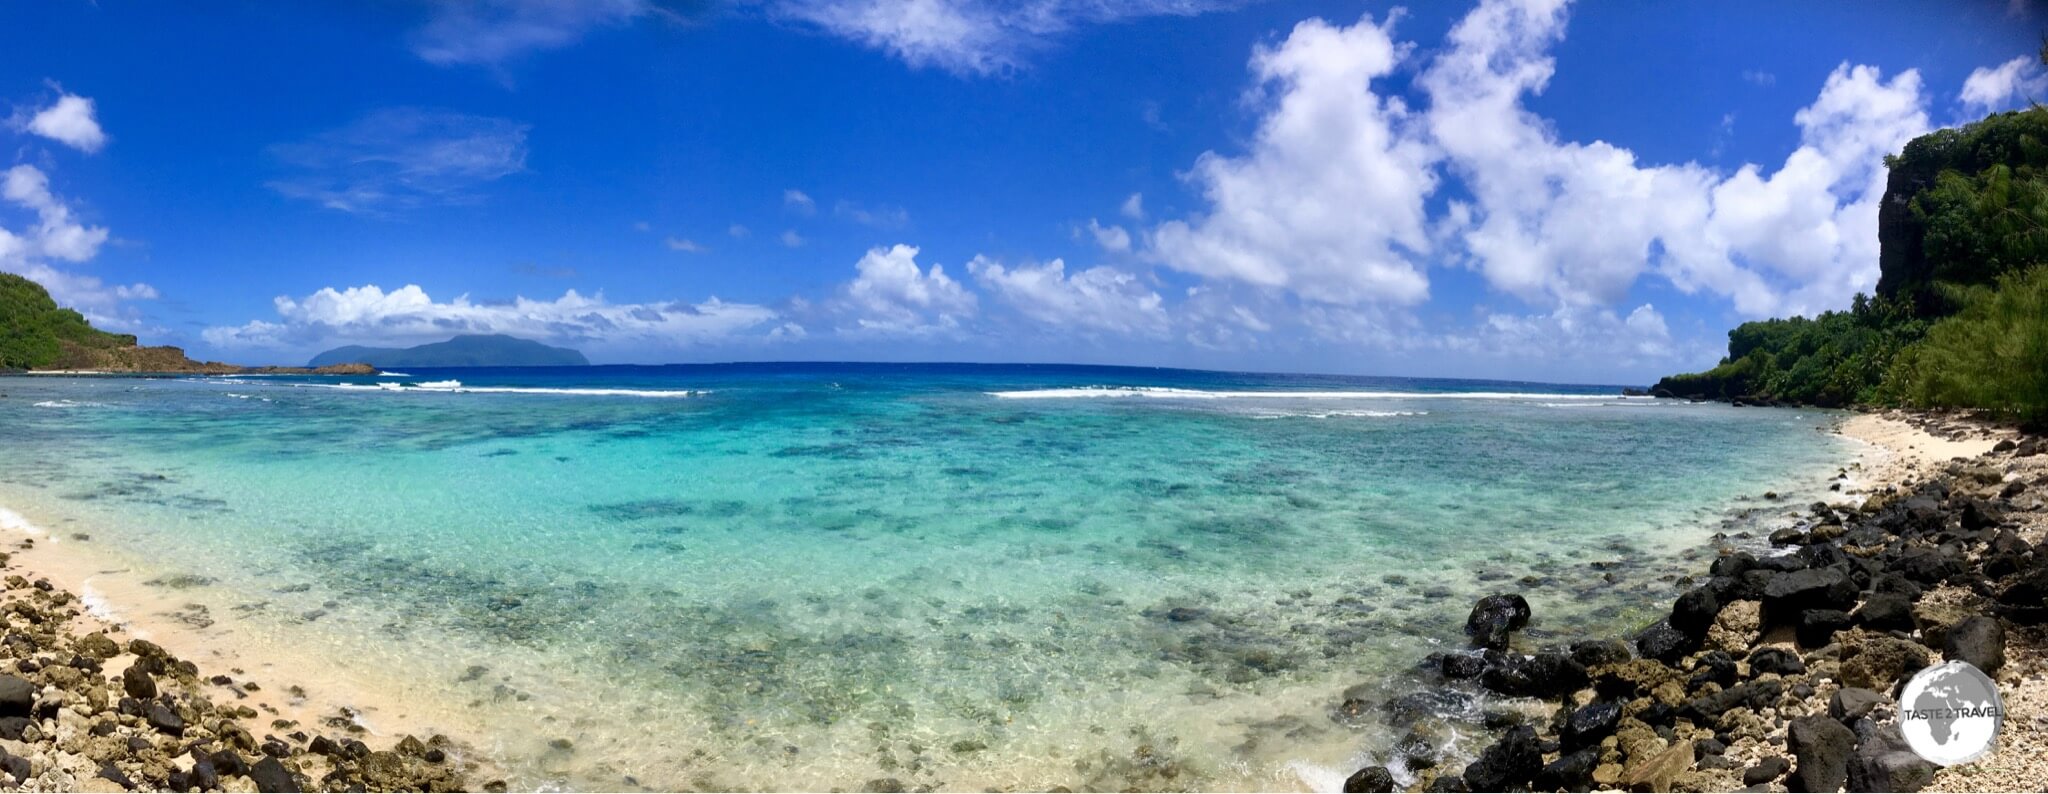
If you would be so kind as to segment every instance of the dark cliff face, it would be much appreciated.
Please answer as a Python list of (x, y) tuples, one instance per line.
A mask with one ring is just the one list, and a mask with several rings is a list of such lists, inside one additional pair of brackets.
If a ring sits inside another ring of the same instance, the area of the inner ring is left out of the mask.
[(1925, 167), (1924, 163), (1909, 163), (1903, 157), (1895, 160), (1888, 176), (1886, 190), (1879, 207), (1878, 234), (1880, 245), (1880, 278), (1875, 290), (1879, 296), (1894, 297), (1911, 289), (1924, 288), (1931, 279), (1924, 249), (1925, 225), (1912, 209), (1913, 198), (1932, 186), (1937, 171)]

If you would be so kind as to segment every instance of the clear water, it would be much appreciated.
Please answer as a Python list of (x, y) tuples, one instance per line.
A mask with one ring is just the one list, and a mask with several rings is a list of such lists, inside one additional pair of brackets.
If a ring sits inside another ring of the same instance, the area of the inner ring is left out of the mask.
[(1617, 631), (1639, 623), (1675, 593), (1676, 552), (1702, 543), (1726, 514), (1770, 489), (1818, 488), (1848, 456), (1824, 413), (1616, 399), (1614, 389), (1453, 381), (1250, 375), (1121, 368), (916, 365), (731, 365), (648, 368), (416, 371), (405, 377), (321, 379), (4, 379), (0, 389), (0, 503), (44, 527), (90, 527), (93, 548), (197, 589), (179, 595), (248, 638), (330, 649), (338, 671), (391, 685), (472, 730), (521, 786), (854, 789), (877, 777), (945, 789), (1302, 789), (1376, 755), (1389, 738), (1328, 716), (1341, 690), (1358, 683), (1396, 694), (1416, 660), (1438, 643), (1452, 643), (1473, 597), (1510, 589), (1530, 596), (1542, 631)]

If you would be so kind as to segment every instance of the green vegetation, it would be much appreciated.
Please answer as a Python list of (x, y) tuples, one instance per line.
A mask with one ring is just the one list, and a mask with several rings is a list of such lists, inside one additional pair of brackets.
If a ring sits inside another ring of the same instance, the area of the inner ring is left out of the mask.
[(2035, 267), (2024, 272), (2003, 275), (1994, 288), (1979, 287), (1958, 291), (1957, 301), (1964, 306), (1960, 313), (1933, 326), (1922, 343), (1906, 348), (1894, 363), (1885, 385), (1899, 401), (1921, 406), (1982, 408), (2012, 416), (2033, 427), (2048, 427), (2048, 267)]
[(1822, 405), (1884, 404), (1990, 410), (2036, 426), (2048, 426), (2048, 108), (2038, 107), (1995, 115), (1959, 129), (1945, 129), (1917, 138), (1887, 162), (1890, 173), (1880, 217), (1881, 273), (1875, 297), (1858, 295), (1850, 310), (1748, 323), (1730, 331), (1729, 354), (1711, 371), (1664, 378), (1655, 391), (1685, 397)]
[(79, 349), (109, 349), (136, 345), (136, 337), (107, 333), (95, 329), (76, 311), (59, 307), (41, 285), (17, 275), (0, 272), (0, 369), (51, 368), (77, 356)]

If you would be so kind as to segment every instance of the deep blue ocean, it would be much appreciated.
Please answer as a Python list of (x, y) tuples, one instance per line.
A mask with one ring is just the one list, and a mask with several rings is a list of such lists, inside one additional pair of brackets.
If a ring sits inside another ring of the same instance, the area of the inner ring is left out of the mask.
[(5, 378), (0, 390), (0, 522), (92, 556), (105, 605), (242, 645), (284, 648), (321, 661), (320, 679), (391, 694), (414, 720), (448, 727), (503, 764), (516, 787), (853, 789), (881, 777), (945, 789), (1296, 789), (1334, 786), (1332, 775), (1381, 758), (1392, 738), (1330, 715), (1343, 690), (1398, 695), (1424, 653), (1455, 642), (1472, 599), (1493, 591), (1523, 592), (1537, 607), (1534, 637), (1633, 629), (1676, 594), (1685, 559), (1735, 514), (1817, 494), (1851, 453), (1822, 412), (1619, 398), (1619, 387), (1019, 365), (737, 364), (700, 366), (429, 370), (350, 378)]

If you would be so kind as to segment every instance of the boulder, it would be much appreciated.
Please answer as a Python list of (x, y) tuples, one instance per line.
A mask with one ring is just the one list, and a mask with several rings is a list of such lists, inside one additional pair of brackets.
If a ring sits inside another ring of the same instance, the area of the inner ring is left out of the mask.
[(1588, 792), (1594, 788), (1593, 772), (1600, 762), (1601, 751), (1596, 746), (1561, 755), (1557, 760), (1541, 767), (1534, 780), (1536, 790), (1549, 791)]
[(30, 717), (38, 688), (33, 684), (21, 678), (9, 675), (0, 675), (0, 717)]
[(1806, 668), (1803, 662), (1797, 655), (1780, 648), (1767, 646), (1758, 648), (1751, 653), (1748, 659), (1751, 676), (1766, 674), (1791, 675), (1805, 672)]
[(1896, 724), (1879, 726), (1864, 723), (1869, 726), (1862, 736), (1848, 766), (1847, 784), (1851, 792), (1918, 792), (1933, 782), (1935, 766), (1911, 751)]
[(1490, 665), (1481, 677), (1481, 683), (1490, 690), (1510, 696), (1556, 699), (1590, 685), (1591, 680), (1585, 667), (1563, 652), (1547, 651), (1528, 657), (1505, 655)]
[(1499, 594), (1482, 598), (1477, 602), (1468, 616), (1465, 631), (1475, 646), (1494, 649), (1506, 649), (1511, 633), (1525, 627), (1532, 616), (1531, 610), (1526, 600), (1518, 594)]
[(1714, 724), (1724, 712), (1739, 706), (1755, 709), (1771, 705), (1785, 691), (1784, 683), (1777, 679), (1762, 679), (1747, 682), (1687, 701), (1678, 711), (1676, 716), (1687, 718), (1698, 724)]
[(1842, 662), (1840, 676), (1843, 685), (1888, 692), (1895, 682), (1928, 666), (1929, 660), (1925, 649), (1917, 643), (1886, 636), (1866, 638), (1856, 650), (1855, 655)]
[(1701, 587), (1685, 592), (1676, 600), (1670, 614), (1669, 625), (1695, 639), (1704, 639), (1709, 628), (1713, 625), (1722, 605), (1716, 593), (1711, 588)]
[(1472, 653), (1452, 653), (1443, 655), (1439, 662), (1439, 671), (1444, 678), (1452, 680), (1466, 680), (1478, 677), (1484, 672), (1487, 666), (1485, 659), (1480, 655)]
[(1395, 783), (1390, 772), (1385, 766), (1368, 766), (1352, 774), (1343, 784), (1342, 791), (1346, 794), (1379, 794), (1393, 791)]
[(1980, 615), (1969, 618), (1954, 626), (1947, 633), (1942, 644), (1943, 654), (1946, 659), (1964, 661), (1978, 668), (1988, 675), (1995, 675), (2005, 662), (2005, 632), (1997, 619)]
[(1620, 782), (1622, 787), (1632, 791), (1671, 792), (1678, 776), (1690, 770), (1694, 763), (1694, 746), (1688, 742), (1678, 742), (1659, 753), (1644, 759), (1638, 759), (1627, 767)]
[(1558, 732), (1561, 749), (1567, 753), (1581, 748), (1594, 747), (1614, 732), (1622, 717), (1622, 708), (1619, 703), (1602, 702), (1592, 704), (1573, 711), (1566, 716)]
[(1963, 563), (1952, 556), (1935, 549), (1917, 548), (1906, 551), (1888, 566), (1891, 571), (1899, 573), (1919, 584), (1932, 587), (1963, 573), (1965, 569)]
[(1787, 783), (1788, 789), (1795, 792), (1835, 792), (1841, 790), (1848, 777), (1848, 765), (1857, 740), (1856, 735), (1841, 723), (1828, 717), (1815, 715), (1797, 718), (1791, 722), (1787, 732), (1787, 747), (1798, 763)]
[(258, 791), (267, 794), (275, 792), (292, 793), (303, 791), (296, 777), (275, 758), (266, 756), (251, 766), (248, 776), (256, 785)]
[(1700, 655), (1695, 661), (1694, 672), (1688, 683), (1688, 687), (1696, 689), (1707, 683), (1712, 683), (1725, 687), (1732, 685), (1738, 679), (1739, 665), (1730, 655), (1723, 651), (1715, 650)]
[(1742, 776), (1744, 786), (1759, 786), (1775, 780), (1784, 775), (1790, 768), (1790, 761), (1780, 756), (1769, 756), (1762, 759), (1755, 765), (1745, 770)]
[(1915, 627), (1912, 599), (1897, 593), (1871, 593), (1852, 615), (1856, 624), (1875, 631), (1912, 631)]
[(1836, 633), (1850, 627), (1854, 622), (1847, 612), (1835, 609), (1811, 609), (1802, 613), (1796, 625), (1795, 636), (1800, 646), (1807, 648), (1819, 648), (1831, 643)]
[(1843, 568), (1808, 568), (1779, 574), (1771, 578), (1762, 593), (1765, 621), (1774, 625), (1791, 623), (1802, 612), (1809, 609), (1846, 609), (1854, 606), (1859, 590)]
[(1464, 770), (1463, 780), (1467, 788), (1474, 791), (1509, 791), (1527, 788), (1543, 767), (1543, 755), (1533, 728), (1525, 725), (1511, 729), (1500, 739), (1488, 747)]
[(1868, 689), (1848, 687), (1836, 691), (1831, 698), (1828, 711), (1830, 716), (1846, 725), (1852, 725), (1858, 720), (1868, 715), (1877, 707), (1891, 701), (1888, 697), (1882, 693)]
[(146, 668), (146, 662), (140, 660), (126, 668), (122, 674), (123, 689), (128, 696), (141, 700), (151, 700), (157, 696), (158, 690), (154, 680)]
[(1617, 640), (1605, 639), (1603, 640), (1586, 640), (1573, 643), (1570, 647), (1573, 659), (1588, 668), (1625, 662), (1631, 659), (1632, 655), (1627, 645)]
[(1701, 641), (1670, 626), (1667, 622), (1661, 621), (1644, 630), (1636, 637), (1636, 644), (1639, 656), (1670, 664), (1675, 664), (1700, 647)]

